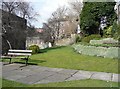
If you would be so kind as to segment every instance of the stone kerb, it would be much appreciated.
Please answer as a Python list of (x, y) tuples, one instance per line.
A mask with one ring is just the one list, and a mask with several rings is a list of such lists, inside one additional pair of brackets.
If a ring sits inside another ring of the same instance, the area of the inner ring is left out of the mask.
[(90, 44), (94, 45), (97, 44), (114, 44), (118, 43), (118, 40), (116, 40), (112, 38), (103, 38), (105, 39), (97, 40), (90, 40)]
[(110, 48), (102, 47), (91, 46), (87, 46), (79, 44), (78, 45), (74, 45), (73, 47), (78, 53), (91, 56), (97, 56), (107, 58), (119, 58), (118, 50), (120, 50), (120, 48), (116, 47), (108, 47)]

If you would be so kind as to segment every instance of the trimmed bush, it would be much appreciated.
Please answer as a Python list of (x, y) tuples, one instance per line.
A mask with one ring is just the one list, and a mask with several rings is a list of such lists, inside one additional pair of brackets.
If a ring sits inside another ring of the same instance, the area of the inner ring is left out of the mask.
[(96, 39), (94, 40), (98, 40), (102, 37), (100, 35), (96, 34), (92, 35), (91, 35), (83, 38), (82, 41), (82, 42), (86, 42), (89, 43), (90, 41), (91, 40)]
[(104, 30), (104, 34), (108, 36), (110, 36), (108, 35), (112, 36), (112, 30), (113, 26), (109, 26), (108, 28)]
[(76, 42), (76, 43), (81, 42), (82, 38), (78, 35), (76, 35), (76, 40), (75, 38)]
[(40, 49), (39, 46), (35, 45), (32, 45), (27, 49), (32, 50), (32, 54), (34, 54), (38, 53)]

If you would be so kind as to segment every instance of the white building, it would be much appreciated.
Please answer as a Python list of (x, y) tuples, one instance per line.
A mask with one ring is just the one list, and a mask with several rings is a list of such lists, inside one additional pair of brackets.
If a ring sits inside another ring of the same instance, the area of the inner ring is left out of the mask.
[(40, 48), (41, 49), (47, 48), (48, 46), (48, 44), (43, 41), (43, 40), (38, 37), (27, 37), (26, 40), (26, 48), (27, 48), (32, 45), (38, 45)]
[(117, 1), (115, 6), (114, 9), (118, 16), (118, 20), (117, 23), (120, 22), (120, 0), (118, 1)]

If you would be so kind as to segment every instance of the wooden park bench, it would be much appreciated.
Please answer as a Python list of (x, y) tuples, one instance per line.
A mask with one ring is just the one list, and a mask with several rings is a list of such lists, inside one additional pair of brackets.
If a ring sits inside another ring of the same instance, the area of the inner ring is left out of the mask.
[(32, 54), (32, 50), (10, 50), (12, 49), (8, 50), (8, 52), (6, 56), (1, 56), (3, 62), (4, 59), (10, 59), (9, 64), (11, 64), (11, 60), (14, 59), (21, 59), (26, 60), (26, 66), (28, 63), (29, 56), (33, 55)]

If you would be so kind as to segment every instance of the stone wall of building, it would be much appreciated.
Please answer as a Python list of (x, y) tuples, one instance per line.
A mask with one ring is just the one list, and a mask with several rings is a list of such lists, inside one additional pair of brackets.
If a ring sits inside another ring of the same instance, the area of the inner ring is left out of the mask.
[(35, 45), (39, 46), (40, 49), (43, 49), (48, 47), (48, 43), (46, 43), (39, 37), (27, 37), (26, 40), (26, 48), (30, 47), (31, 45)]
[(7, 13), (9, 12), (2, 11), (2, 25), (6, 31), (6, 33), (2, 28), (2, 51), (3, 55), (6, 51), (7, 52), (8, 48), (9, 50), (10, 48), (6, 40), (8, 40), (10, 42), (12, 49), (25, 49), (26, 47), (25, 48), (26, 36), (26, 27), (27, 21), (24, 19), (13, 14)]

